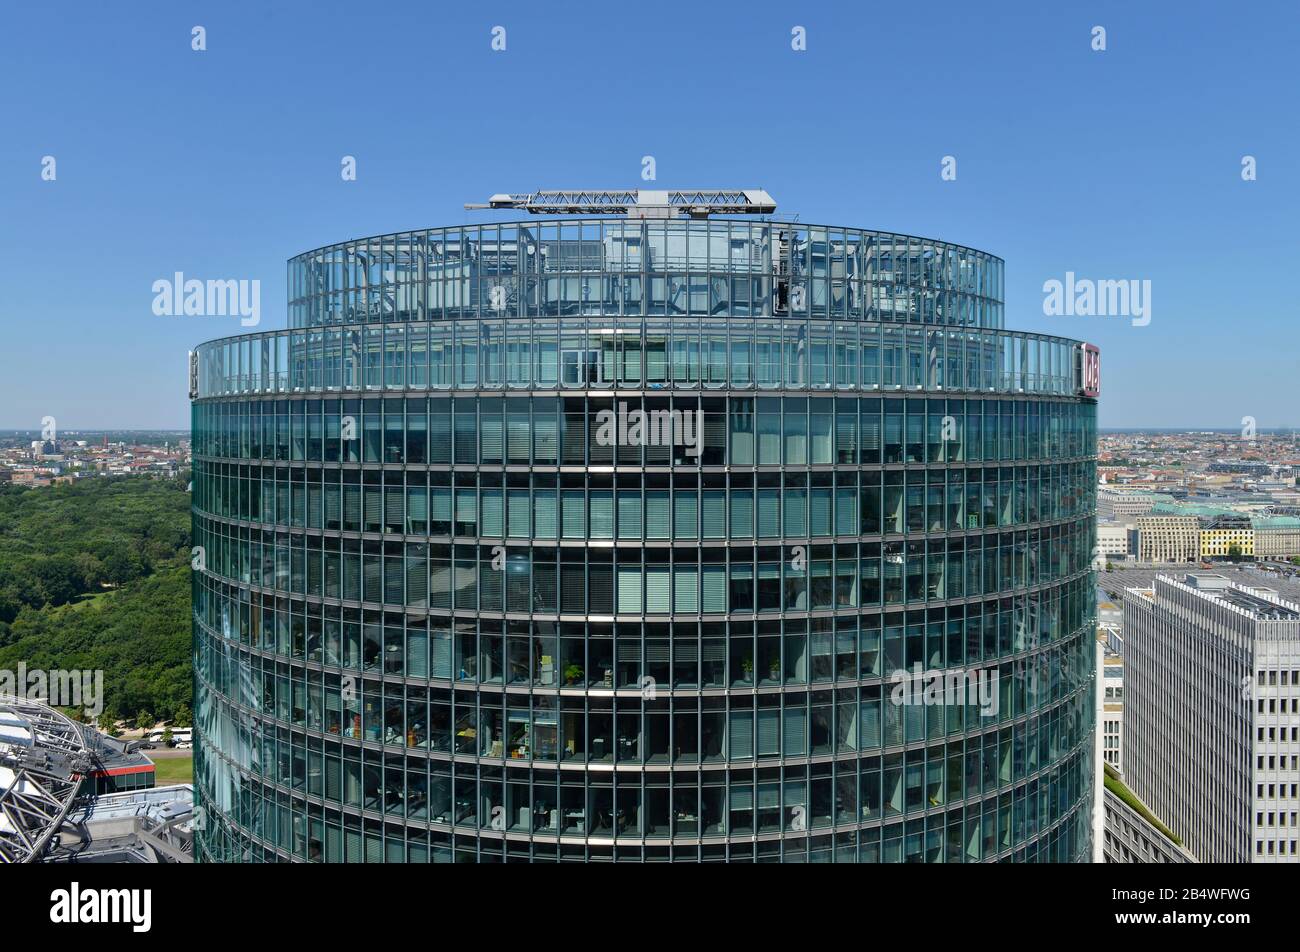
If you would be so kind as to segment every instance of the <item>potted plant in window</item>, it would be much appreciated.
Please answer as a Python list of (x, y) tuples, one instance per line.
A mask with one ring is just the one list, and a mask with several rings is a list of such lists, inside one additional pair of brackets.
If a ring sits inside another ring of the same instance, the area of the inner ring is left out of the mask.
[(779, 679), (780, 669), (779, 659), (776, 655), (770, 659), (769, 668), (770, 679), (775, 681)]
[(564, 671), (566, 685), (575, 685), (579, 683), (583, 676), (583, 671), (582, 667), (576, 664), (569, 664)]
[(741, 664), (744, 680), (748, 681), (752, 680), (753, 665), (752, 658), (748, 655), (743, 657)]

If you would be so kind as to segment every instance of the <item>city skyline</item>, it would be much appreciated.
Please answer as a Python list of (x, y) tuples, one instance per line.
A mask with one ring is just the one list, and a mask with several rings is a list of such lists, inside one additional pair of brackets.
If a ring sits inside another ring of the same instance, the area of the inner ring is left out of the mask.
[[(979, 17), (955, 5), (944, 18), (919, 9), (793, 11), (758, 3), (743, 17), (670, 3), (653, 18), (593, 6), (563, 24), (522, 4), (491, 12), (405, 8), (337, 23), (349, 8), (327, 4), (318, 18), (243, 3), (201, 14), (148, 3), (131, 22), (87, 7), (74, 31), (57, 30), (54, 11), (15, 9), (2, 48), (4, 74), (39, 69), (44, 81), (11, 103), (12, 133), (0, 149), (0, 204), (11, 227), (0, 234), (0, 252), (19, 275), (0, 313), (8, 344), (0, 366), (0, 427), (31, 428), (47, 415), (80, 428), (185, 428), (184, 354), (203, 341), (252, 330), (237, 318), (156, 315), (154, 284), (179, 274), (201, 280), (260, 281), (260, 328), (284, 326), (284, 261), (318, 242), (461, 220), (460, 206), (499, 190), (588, 183), (614, 188), (739, 184), (766, 187), (805, 222), (850, 221), (980, 247), (1006, 260), (1007, 324), (1029, 331), (1094, 341), (1103, 352), (1099, 427), (1226, 428), (1251, 415), (1261, 431), (1298, 424), (1285, 407), (1291, 355), (1267, 342), (1285, 335), (1292, 312), (1286, 279), (1291, 237), (1276, 210), (1297, 198), (1296, 177), (1285, 174), (1297, 133), (1274, 118), (1260, 90), (1282, 85), (1298, 27), (1274, 4), (1245, 19), (1222, 7), (1167, 23), (1157, 13), (1102, 3), (1082, 12), (1015, 4)], [(325, 96), (303, 91), (302, 59), (282, 51), (312, 48), (322, 65), (339, 57), (388, 70), (396, 89), (427, 89), (430, 49), (457, 95), (380, 95), (373, 84), (334, 84)], [(1050, 316), (1044, 287), (1052, 282), (1150, 281), (1144, 316)], [(657, 50), (654, 69), (604, 66), (548, 54), (591, 33), (622, 35), (632, 30)], [(96, 251), (70, 264), (62, 245), (73, 235)], [(204, 24), (206, 50), (190, 48), (195, 21)], [(714, 52), (744, 48), (744, 70)], [(929, 52), (922, 68), (912, 52), (922, 36)], [(537, 102), (519, 96), (545, 76)], [(355, 159), (355, 181), (340, 175), (347, 156)], [(1257, 164), (1257, 181), (1243, 179), (1245, 159)], [(1106, 30), (1106, 50), (1094, 49), (1097, 24)], [(626, 113), (630, 86), (644, 106)], [(794, 49), (794, 29), (805, 30), (806, 49)], [(43, 179), (46, 156), (56, 162), (54, 180)], [(749, 70), (780, 82), (743, 82)], [(708, 107), (683, 108), (701, 90)]]

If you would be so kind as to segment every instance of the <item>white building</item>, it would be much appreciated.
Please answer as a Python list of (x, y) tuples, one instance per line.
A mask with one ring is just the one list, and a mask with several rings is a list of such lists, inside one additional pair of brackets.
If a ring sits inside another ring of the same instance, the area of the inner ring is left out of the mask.
[[(1119, 771), (1123, 771), (1123, 660), (1122, 655), (1107, 644), (1102, 645), (1102, 661), (1099, 672), (1098, 685), (1100, 704), (1098, 711), (1098, 728), (1102, 738), (1102, 753), (1104, 761)], [(1121, 643), (1117, 633), (1111, 633), (1112, 641)]]
[(1169, 501), (1170, 496), (1150, 492), (1104, 488), (1099, 488), (1097, 495), (1097, 512), (1099, 520), (1121, 521), (1130, 521), (1136, 517), (1150, 513), (1157, 502)]
[(1139, 539), (1138, 559), (1144, 562), (1194, 562), (1200, 557), (1201, 541), (1200, 519), (1193, 515), (1147, 515), (1138, 517), (1136, 521)]
[(1099, 524), (1097, 528), (1096, 554), (1094, 561), (1094, 568), (1102, 569), (1108, 561), (1127, 558), (1129, 554), (1129, 536), (1131, 527), (1123, 524)]
[(1124, 598), (1124, 660), (1123, 773), (1128, 786), (1183, 842), (1202, 862), (1297, 862), (1300, 822), (1300, 607), (1283, 601), (1272, 590), (1244, 588), (1215, 573), (1191, 573), (1181, 578), (1158, 576), (1152, 589), (1127, 589)]

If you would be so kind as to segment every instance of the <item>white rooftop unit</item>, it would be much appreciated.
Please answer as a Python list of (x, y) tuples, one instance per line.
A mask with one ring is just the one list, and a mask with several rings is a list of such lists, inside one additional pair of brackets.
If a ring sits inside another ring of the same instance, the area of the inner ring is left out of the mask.
[(655, 189), (587, 190), (540, 191), (529, 193), (496, 193), (485, 203), (466, 203), (465, 210), (520, 209), (532, 214), (623, 214), (630, 218), (664, 218), (687, 217), (701, 219), (713, 214), (772, 214), (777, 204), (764, 189)]

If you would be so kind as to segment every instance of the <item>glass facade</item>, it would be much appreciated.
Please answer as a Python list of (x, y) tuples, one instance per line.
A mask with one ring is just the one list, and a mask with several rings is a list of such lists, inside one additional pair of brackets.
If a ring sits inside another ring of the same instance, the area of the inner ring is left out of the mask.
[[(568, 219), (436, 230), (364, 240), (305, 254), (290, 261), (291, 329), (210, 342), (196, 351), (194, 534), (204, 560), (195, 576), (196, 788), (208, 816), (196, 850), (203, 861), (1089, 861), (1091, 852), (1095, 401), (1080, 397), (1076, 342), (1001, 330), (1002, 261), (975, 251), (906, 236), (748, 220), (671, 222)], [(909, 675), (980, 676), (991, 691), (919, 700), (899, 688)]]

